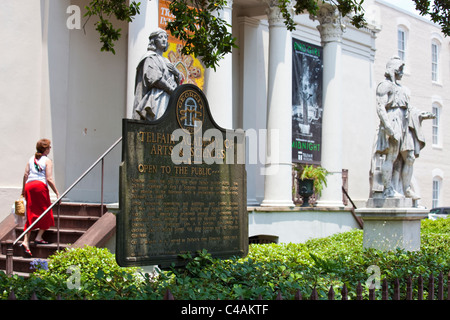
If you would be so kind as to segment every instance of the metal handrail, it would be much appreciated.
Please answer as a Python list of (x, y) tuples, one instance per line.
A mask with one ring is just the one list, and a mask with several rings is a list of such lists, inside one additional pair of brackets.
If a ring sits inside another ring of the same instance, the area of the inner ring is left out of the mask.
[[(102, 173), (101, 202), (102, 214), (103, 212), (103, 159), (110, 151), (116, 147), (118, 143), (122, 140), (121, 136), (110, 148), (91, 165), (72, 185), (52, 204), (18, 237), (13, 243), (13, 246), (24, 237), (24, 235), (30, 231), (37, 223), (39, 221), (57, 204), (61, 201), (61, 199), (77, 185), (101, 160), (102, 164)], [(59, 225), (57, 231), (59, 235)], [(59, 213), (58, 216), (59, 218)]]

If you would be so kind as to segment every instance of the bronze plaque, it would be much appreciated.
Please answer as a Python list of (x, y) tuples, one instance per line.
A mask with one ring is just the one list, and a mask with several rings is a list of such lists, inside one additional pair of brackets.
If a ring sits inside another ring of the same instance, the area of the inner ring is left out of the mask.
[(178, 87), (171, 96), (167, 110), (161, 118), (153, 122), (123, 119), (122, 163), (120, 169), (119, 211), (117, 218), (116, 258), (119, 265), (128, 266), (159, 265), (163, 268), (173, 264), (180, 266), (185, 262), (178, 255), (189, 252), (194, 255), (198, 250), (206, 249), (213, 257), (227, 258), (234, 256), (245, 256), (248, 251), (248, 217), (246, 207), (245, 135), (243, 131), (227, 130), (219, 127), (212, 118), (207, 101), (202, 91), (196, 86), (187, 84)]

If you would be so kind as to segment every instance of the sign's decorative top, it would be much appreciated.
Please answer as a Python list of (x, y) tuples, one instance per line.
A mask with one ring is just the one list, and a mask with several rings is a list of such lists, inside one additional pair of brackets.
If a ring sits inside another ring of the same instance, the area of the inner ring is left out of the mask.
[(167, 109), (163, 115), (154, 121), (123, 119), (122, 162), (120, 169), (120, 180), (119, 211), (117, 215), (116, 258), (120, 266), (132, 266), (158, 265), (162, 268), (175, 264), (181, 266), (186, 263), (179, 254), (190, 253), (195, 256), (196, 252), (205, 249), (214, 257), (227, 258), (234, 256), (245, 256), (248, 251), (248, 216), (246, 208), (246, 184), (245, 157), (245, 132), (236, 130), (226, 130), (218, 126), (212, 118), (205, 95), (196, 85), (185, 84), (176, 88), (171, 95)]

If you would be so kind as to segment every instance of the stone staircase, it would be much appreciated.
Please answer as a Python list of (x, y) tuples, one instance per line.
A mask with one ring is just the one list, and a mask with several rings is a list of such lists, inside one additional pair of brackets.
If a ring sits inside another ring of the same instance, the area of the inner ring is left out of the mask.
[[(63, 202), (60, 207), (59, 221), (60, 231), (59, 249), (62, 250), (69, 247), (82, 247), (85, 245), (103, 247), (114, 234), (115, 230), (115, 215), (107, 210), (105, 205), (103, 210), (104, 214), (101, 217), (101, 206), (96, 204), (65, 203)], [(13, 248), (13, 265), (14, 273), (19, 275), (26, 276), (31, 272), (30, 263), (36, 259), (46, 260), (49, 256), (57, 251), (58, 247), (57, 240), (58, 210), (58, 206), (54, 206), (53, 211), (55, 222), (55, 226), (46, 231), (42, 237), (50, 243), (45, 245), (35, 244), (33, 240), (36, 235), (37, 231), (32, 231), (30, 238), (30, 249), (33, 255), (31, 258), (25, 257), (22, 247), (19, 246), (21, 242), (20, 240)], [(6, 271), (6, 254), (7, 242), (13, 242), (23, 231), (23, 227), (19, 227), (16, 223), (13, 215), (10, 215), (0, 223), (0, 270)]]

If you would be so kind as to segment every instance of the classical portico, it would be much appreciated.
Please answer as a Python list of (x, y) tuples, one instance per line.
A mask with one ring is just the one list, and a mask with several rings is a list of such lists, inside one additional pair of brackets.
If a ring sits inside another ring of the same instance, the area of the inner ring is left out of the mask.
[[(276, 206), (285, 207), (293, 206), (292, 199), (291, 151), (292, 131), (292, 69), (292, 38), (284, 23), (284, 19), (281, 14), (276, 1), (266, 1), (268, 7), (267, 11), (269, 26), (269, 52), (267, 110), (267, 123), (268, 137), (267, 141), (268, 159), (266, 166), (264, 199), (260, 206)], [(333, 6), (325, 3), (321, 5), (318, 16), (310, 18), (320, 21), (317, 27), (320, 33), (323, 50), (323, 87), (324, 105), (322, 137), (322, 166), (330, 172), (327, 182), (327, 186), (323, 192), (318, 205), (329, 207), (343, 207), (341, 185), (342, 187), (342, 152), (343, 140), (342, 129), (343, 125), (341, 87), (342, 80), (341, 59), (342, 50), (341, 45), (344, 28), (340, 14)], [(278, 158), (274, 156), (274, 149), (278, 154)]]

